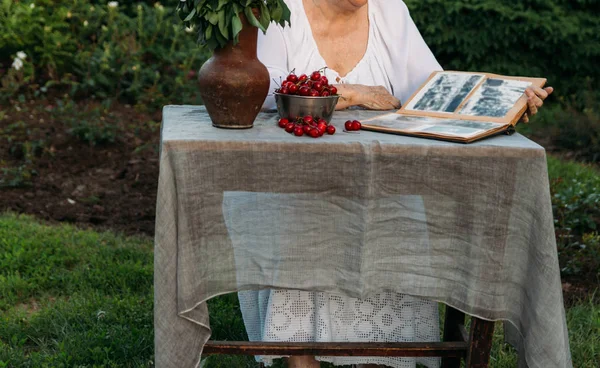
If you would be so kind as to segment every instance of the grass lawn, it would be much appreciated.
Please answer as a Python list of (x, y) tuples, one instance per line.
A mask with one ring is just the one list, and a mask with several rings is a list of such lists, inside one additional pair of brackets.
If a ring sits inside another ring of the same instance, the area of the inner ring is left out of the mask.
[[(52, 226), (41, 224), (31, 217), (6, 214), (0, 216), (0, 367), (153, 367), (153, 265), (152, 240), (147, 238), (123, 237), (107, 232), (84, 231), (68, 225)], [(589, 297), (570, 307), (567, 312), (574, 366), (578, 368), (597, 368), (600, 364), (600, 304), (594, 304)], [(242, 340), (246, 337), (236, 295), (225, 295), (209, 302), (214, 339)], [(516, 356), (512, 348), (503, 343), (501, 324), (497, 324), (491, 367), (506, 368), (516, 366)], [(251, 357), (219, 357), (210, 357), (205, 367), (257, 367)], [(573, 166), (562, 166), (561, 170), (579, 170)], [(560, 166), (559, 162), (551, 161), (551, 166)]]

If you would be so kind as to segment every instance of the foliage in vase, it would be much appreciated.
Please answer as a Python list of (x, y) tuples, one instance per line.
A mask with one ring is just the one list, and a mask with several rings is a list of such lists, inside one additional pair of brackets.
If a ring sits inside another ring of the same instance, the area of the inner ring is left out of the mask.
[[(177, 11), (181, 20), (185, 23), (187, 28), (197, 31), (199, 44), (212, 50), (223, 47), (231, 40), (235, 46), (239, 41), (239, 33), (243, 27), (240, 17), (241, 12), (245, 15), (251, 25), (256, 27), (265, 32), (271, 22), (275, 22), (283, 26), (290, 21), (290, 11), (283, 0), (184, 0), (179, 2)], [(258, 18), (253, 10), (258, 11)]]

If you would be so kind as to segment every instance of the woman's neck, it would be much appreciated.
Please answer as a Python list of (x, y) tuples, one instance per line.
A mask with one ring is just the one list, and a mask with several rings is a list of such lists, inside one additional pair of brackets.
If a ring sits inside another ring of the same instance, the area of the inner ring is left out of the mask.
[(346, 0), (303, 0), (306, 2), (310, 2), (312, 6), (318, 10), (322, 15), (325, 18), (336, 23), (354, 19), (359, 14), (359, 10), (365, 6), (357, 6)]

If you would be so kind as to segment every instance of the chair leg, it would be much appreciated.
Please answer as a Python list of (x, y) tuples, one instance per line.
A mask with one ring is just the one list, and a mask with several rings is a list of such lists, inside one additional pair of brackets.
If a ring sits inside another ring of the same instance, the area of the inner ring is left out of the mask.
[(495, 322), (483, 320), (473, 317), (471, 321), (471, 327), (469, 337), (470, 344), (466, 360), (466, 368), (488, 368), (492, 343)]
[[(444, 335), (443, 340), (444, 342), (463, 341), (463, 337), (460, 331), (460, 326), (463, 326), (465, 322), (465, 314), (458, 310), (449, 306), (446, 306), (446, 309), (444, 325)], [(448, 358), (444, 357), (446, 358), (442, 358), (442, 363), (441, 368), (460, 368), (461, 358)]]

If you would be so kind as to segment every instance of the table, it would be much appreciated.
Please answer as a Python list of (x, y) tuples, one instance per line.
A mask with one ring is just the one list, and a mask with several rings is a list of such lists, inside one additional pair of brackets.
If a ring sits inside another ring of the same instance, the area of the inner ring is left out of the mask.
[[(266, 288), (296, 288), (365, 297), (381, 291), (393, 291), (436, 300), (453, 308), (456, 326), (461, 312), (477, 317), (476, 321), (505, 321), (505, 336), (519, 351), (519, 367), (572, 367), (562, 296), (544, 148), (519, 135), (497, 137), (467, 145), (362, 131), (354, 134), (341, 132), (317, 139), (290, 136), (275, 125), (276, 115), (261, 112), (251, 130), (235, 131), (212, 128), (206, 111), (200, 106), (166, 106), (163, 115), (155, 245), (155, 363), (157, 367), (195, 367), (199, 362), (199, 356), (210, 335), (206, 300), (218, 295), (242, 290)], [(379, 113), (359, 110), (336, 113), (333, 122), (339, 129), (349, 117), (361, 120)], [(427, 228), (427, 237), (414, 237), (415, 226)], [(479, 323), (483, 331), (491, 324)], [(236, 207), (229, 205), (237, 197)], [(463, 336), (452, 336), (458, 342)]]

